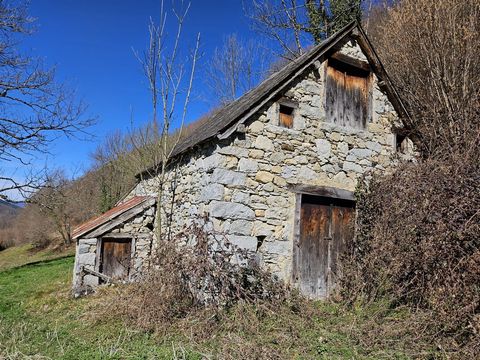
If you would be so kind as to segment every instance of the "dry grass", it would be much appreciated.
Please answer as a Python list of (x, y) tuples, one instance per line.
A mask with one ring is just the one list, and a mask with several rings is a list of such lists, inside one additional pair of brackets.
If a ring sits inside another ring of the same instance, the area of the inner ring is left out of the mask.
[(420, 341), (410, 334), (402, 324), (413, 316), (409, 309), (391, 309), (388, 303), (377, 302), (364, 307), (347, 308), (340, 304), (312, 302), (289, 290), (265, 272), (247, 271), (230, 260), (232, 256), (241, 256), (235, 251), (219, 252), (217, 247), (212, 259), (212, 248), (206, 240), (211, 239), (211, 234), (206, 237), (192, 230), (195, 240), (191, 246), (163, 243), (156, 257), (153, 268), (141, 282), (125, 285), (115, 285), (102, 290), (95, 295), (87, 320), (96, 323), (121, 319), (125, 327), (149, 333), (162, 345), (173, 343), (193, 349), (207, 359), (288, 359), (292, 358), (313, 359), (360, 359), (367, 358), (384, 359), (416, 357), (425, 358), (436, 352), (431, 344)]
[[(410, 325), (414, 322), (419, 325), (425, 317), (421, 312), (415, 312), (408, 308), (391, 308), (387, 302), (375, 302), (361, 306), (345, 307), (340, 304), (310, 301), (300, 298), (292, 298), (279, 303), (274, 307), (267, 303), (261, 302), (254, 304), (238, 303), (228, 308), (193, 308), (182, 316), (169, 319), (151, 326), (148, 330), (127, 318), (121, 316), (126, 328), (149, 332), (159, 347), (174, 344), (178, 348), (188, 348), (208, 359), (404, 359), (446, 359), (446, 355), (442, 353), (436, 341), (426, 341), (426, 338), (419, 338)], [(91, 304), (85, 319), (89, 323), (100, 324), (113, 318), (119, 320), (119, 313), (111, 314), (111, 303), (119, 300), (119, 295), (125, 291), (125, 285), (117, 285), (102, 290)]]
[[(267, 272), (256, 265), (249, 253), (231, 244), (225, 236), (207, 231), (210, 227), (206, 219), (198, 219), (198, 223), (189, 227), (179, 236), (169, 241), (161, 241), (153, 256), (148, 269), (143, 271), (142, 277), (137, 284), (124, 287), (115, 300), (116, 305), (123, 317), (136, 326), (148, 330), (161, 328), (164, 324), (186, 316), (191, 312), (207, 308), (216, 309), (224, 309), (241, 302), (247, 304), (256, 304), (260, 302), (264, 305), (272, 307), (290, 297), (290, 292), (281, 282), (276, 280)], [(245, 266), (240, 264), (250, 264)]]
[(176, 317), (153, 329), (145, 330), (119, 315), (116, 300), (127, 288), (136, 284), (105, 287), (92, 296), (74, 300), (70, 295), (73, 258), (70, 257), (11, 269), (0, 273), (0, 357), (16, 359), (35, 358), (68, 359), (261, 359), (383, 359), (434, 358), (438, 353), (428, 350), (434, 345), (417, 340), (411, 334), (395, 331), (414, 314), (408, 309), (389, 309), (388, 304), (376, 303), (354, 308), (345, 308), (339, 304), (312, 302), (297, 298), (278, 303), (274, 308), (261, 302), (250, 304), (240, 302), (226, 309), (210, 308), (193, 309), (181, 317)]

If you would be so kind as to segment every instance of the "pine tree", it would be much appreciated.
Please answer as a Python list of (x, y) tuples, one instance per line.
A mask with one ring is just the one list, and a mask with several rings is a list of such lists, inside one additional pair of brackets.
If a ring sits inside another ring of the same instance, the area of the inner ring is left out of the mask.
[(331, 25), (330, 30), (330, 34), (334, 33), (345, 26), (349, 23), (354, 20), (360, 20), (362, 13), (361, 4), (362, 6), (362, 0), (330, 0), (330, 21)]
[(315, 44), (319, 43), (327, 37), (328, 31), (327, 33), (329, 18), (324, 0), (306, 0), (305, 4), (307, 12), (308, 22), (308, 27), (304, 30), (311, 35), (313, 39)]
[(362, 0), (331, 0), (327, 3), (323, 0), (305, 0), (305, 6), (307, 13), (308, 25), (304, 30), (311, 35), (315, 44), (318, 44), (329, 36), (342, 28), (355, 19), (361, 19), (362, 12), (361, 8)]

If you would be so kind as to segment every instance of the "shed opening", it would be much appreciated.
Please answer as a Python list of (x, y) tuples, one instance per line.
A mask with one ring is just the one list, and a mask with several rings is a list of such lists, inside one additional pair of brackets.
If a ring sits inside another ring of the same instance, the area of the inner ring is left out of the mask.
[(128, 279), (131, 263), (131, 256), (132, 238), (116, 238), (112, 239), (103, 237), (101, 247), (100, 272), (114, 280)]

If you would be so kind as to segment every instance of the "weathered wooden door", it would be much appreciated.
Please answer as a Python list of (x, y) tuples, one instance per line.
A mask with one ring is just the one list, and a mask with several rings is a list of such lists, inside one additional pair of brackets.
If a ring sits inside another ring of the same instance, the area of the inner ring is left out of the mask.
[(339, 261), (348, 241), (352, 239), (353, 235), (354, 203), (350, 201), (319, 197), (307, 195), (301, 195), (301, 203), (299, 225), (299, 235), (294, 248), (293, 274), (294, 280), (302, 293), (313, 298), (327, 298), (332, 291), (339, 275)]
[(131, 239), (102, 239), (102, 254), (101, 269), (102, 273), (114, 279), (123, 279), (128, 277), (131, 259)]
[(348, 126), (360, 129), (365, 129), (370, 113), (370, 94), (371, 82), (370, 71), (363, 68), (359, 68), (353, 65), (344, 63), (333, 59), (329, 59), (326, 74), (326, 82), (325, 86), (326, 90), (325, 97), (326, 114), (327, 120), (341, 126)]

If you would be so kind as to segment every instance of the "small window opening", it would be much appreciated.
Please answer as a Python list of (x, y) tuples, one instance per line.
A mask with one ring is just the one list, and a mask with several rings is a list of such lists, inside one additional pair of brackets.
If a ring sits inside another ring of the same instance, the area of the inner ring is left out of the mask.
[(256, 251), (258, 252), (260, 248), (263, 244), (263, 243), (266, 238), (267, 237), (263, 235), (259, 235), (258, 237), (257, 235), (257, 244)]
[(293, 126), (293, 121), (294, 107), (283, 104), (280, 104), (279, 109), (279, 125), (283, 127), (290, 128), (294, 127)]
[(396, 152), (400, 152), (402, 153), (406, 152), (408, 144), (408, 138), (405, 134), (397, 133), (395, 136), (395, 148)]

